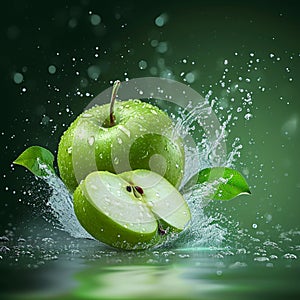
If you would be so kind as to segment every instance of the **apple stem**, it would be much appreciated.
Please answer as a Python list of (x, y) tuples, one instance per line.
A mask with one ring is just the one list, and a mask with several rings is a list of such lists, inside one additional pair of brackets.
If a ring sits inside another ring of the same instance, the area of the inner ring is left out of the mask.
[(114, 106), (118, 90), (120, 86), (121, 82), (118, 80), (116, 80), (113, 85), (112, 90), (110, 102), (110, 127), (114, 126), (115, 124)]

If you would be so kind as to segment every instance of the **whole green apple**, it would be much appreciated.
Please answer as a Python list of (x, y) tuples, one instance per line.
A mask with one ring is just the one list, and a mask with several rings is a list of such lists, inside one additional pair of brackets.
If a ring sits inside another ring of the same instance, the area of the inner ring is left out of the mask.
[(58, 165), (61, 178), (72, 193), (80, 182), (90, 173), (97, 170), (103, 170), (118, 174), (127, 171), (138, 169), (147, 169), (158, 173), (176, 187), (180, 185), (183, 176), (184, 162), (184, 148), (180, 137), (176, 134), (173, 123), (167, 114), (155, 106), (137, 99), (115, 102), (115, 95), (112, 95), (111, 103), (99, 106), (95, 106), (79, 115), (62, 136), (58, 149)]
[(164, 178), (155, 172), (141, 169), (122, 173), (117, 175), (106, 171), (98, 171), (90, 173), (80, 184), (74, 192), (74, 209), (77, 217), (83, 227), (96, 239), (114, 247), (126, 249), (145, 249), (163, 241), (172, 233), (180, 232), (185, 229), (191, 218), (189, 207), (184, 199), (177, 189)]

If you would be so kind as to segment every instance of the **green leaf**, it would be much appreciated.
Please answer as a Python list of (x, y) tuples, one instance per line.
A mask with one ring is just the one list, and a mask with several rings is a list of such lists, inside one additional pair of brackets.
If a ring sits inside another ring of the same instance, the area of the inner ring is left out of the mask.
[(38, 146), (31, 146), (24, 151), (13, 163), (16, 164), (23, 166), (29, 170), (35, 175), (39, 177), (47, 177), (55, 173), (53, 166), (54, 157), (52, 153), (48, 150), (42, 147)]
[(212, 196), (212, 199), (217, 200), (229, 200), (238, 196), (242, 194), (251, 194), (249, 187), (245, 179), (238, 171), (225, 167), (215, 167), (213, 168), (208, 168), (204, 169), (199, 172), (198, 177), (197, 183), (202, 183), (209, 182), (207, 183), (221, 182), (216, 184), (217, 189)]

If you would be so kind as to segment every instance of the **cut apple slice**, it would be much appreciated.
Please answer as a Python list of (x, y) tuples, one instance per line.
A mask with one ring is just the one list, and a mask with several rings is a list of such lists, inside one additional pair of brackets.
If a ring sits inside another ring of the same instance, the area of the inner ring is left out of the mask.
[(190, 212), (187, 204), (179, 192), (168, 181), (158, 174), (148, 170), (136, 170), (123, 173), (118, 175), (105, 171), (100, 171), (94, 172), (88, 175), (85, 180), (80, 183), (74, 194), (74, 207), (77, 217), (84, 228), (93, 236), (97, 239), (105, 243), (115, 247), (127, 249), (141, 249), (148, 248), (160, 242), (161, 234), (169, 231), (182, 231), (190, 219)]
[(127, 191), (128, 183), (117, 175), (104, 171), (90, 173), (74, 192), (74, 206), (75, 212), (82, 226), (93, 236), (97, 239), (112, 246), (120, 248), (135, 248), (145, 247), (144, 243), (148, 243), (155, 238), (157, 231), (157, 221), (146, 204), (141, 201), (137, 200), (133, 193)]

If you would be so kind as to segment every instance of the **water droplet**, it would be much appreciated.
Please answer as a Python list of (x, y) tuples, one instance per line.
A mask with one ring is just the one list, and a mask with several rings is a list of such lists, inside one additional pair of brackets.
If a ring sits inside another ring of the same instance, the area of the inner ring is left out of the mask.
[(97, 80), (100, 74), (101, 70), (100, 70), (99, 66), (95, 65), (93, 65), (89, 67), (87, 71), (89, 77), (94, 80)]
[(297, 256), (295, 254), (287, 253), (283, 255), (283, 258), (288, 259), (297, 259)]
[(117, 140), (118, 143), (121, 144), (122, 144), (122, 139), (118, 137)]
[(236, 253), (239, 254), (246, 254), (247, 252), (248, 251), (244, 248), (241, 248), (237, 249)]
[(111, 203), (111, 200), (109, 198), (105, 197), (105, 199), (104, 199), (106, 203)]
[(0, 242), (8, 242), (9, 240), (9, 238), (5, 236), (0, 236)]
[(93, 145), (95, 141), (95, 137), (94, 136), (90, 136), (88, 139), (88, 143), (91, 147)]
[(236, 269), (240, 268), (247, 267), (247, 264), (246, 263), (237, 261), (237, 262), (234, 263), (229, 266), (230, 269)]
[(252, 228), (256, 229), (258, 227), (257, 224), (253, 223), (255, 224), (252, 224)]
[(118, 128), (130, 138), (130, 130), (129, 130), (125, 127), (121, 125), (119, 125)]
[(154, 40), (156, 39), (152, 40), (151, 41), (150, 43), (152, 47), (157, 47), (158, 45), (158, 40)]
[(68, 25), (70, 28), (75, 28), (77, 25), (77, 20), (74, 18), (73, 18), (69, 20)]
[(140, 60), (142, 61), (139, 61), (138, 65), (141, 70), (143, 70), (147, 68), (147, 62), (144, 60)]
[(87, 118), (93, 117), (92, 116), (92, 115), (88, 113), (84, 113), (82, 116), (82, 117)]
[(101, 21), (101, 17), (100, 16), (96, 14), (92, 14), (90, 18), (91, 24), (95, 26), (99, 25)]
[(179, 256), (178, 254), (179, 258), (188, 258), (191, 256), (188, 254), (179, 254)]
[(10, 250), (11, 249), (6, 246), (0, 246), (0, 253), (6, 253), (10, 251)]
[(119, 164), (119, 158), (117, 157), (115, 157), (114, 160), (113, 160), (116, 165)]
[(56, 67), (54, 65), (50, 65), (48, 68), (48, 72), (51, 74), (55, 74), (56, 72)]
[(42, 242), (49, 243), (54, 243), (54, 240), (51, 238), (45, 237), (47, 238), (43, 238), (42, 241)]
[(72, 154), (72, 147), (69, 147), (67, 150), (68, 154)]
[(253, 117), (253, 115), (252, 114), (248, 113), (243, 117), (247, 120), (251, 120), (249, 119)]
[(162, 14), (155, 19), (155, 25), (159, 27), (161, 27), (165, 25), (168, 20), (168, 15), (164, 13), (165, 14)]
[(168, 50), (168, 46), (167, 42), (159, 42), (158, 46), (156, 47), (156, 51), (162, 54), (167, 52)]
[(16, 84), (18, 84), (22, 83), (22, 82), (24, 78), (22, 74), (17, 72), (17, 73), (14, 74), (13, 79)]
[(254, 261), (264, 262), (269, 261), (269, 258), (263, 256), (261, 257), (256, 257), (255, 256)]
[(192, 72), (190, 72), (185, 75), (185, 80), (189, 83), (193, 83), (195, 80), (195, 74)]

